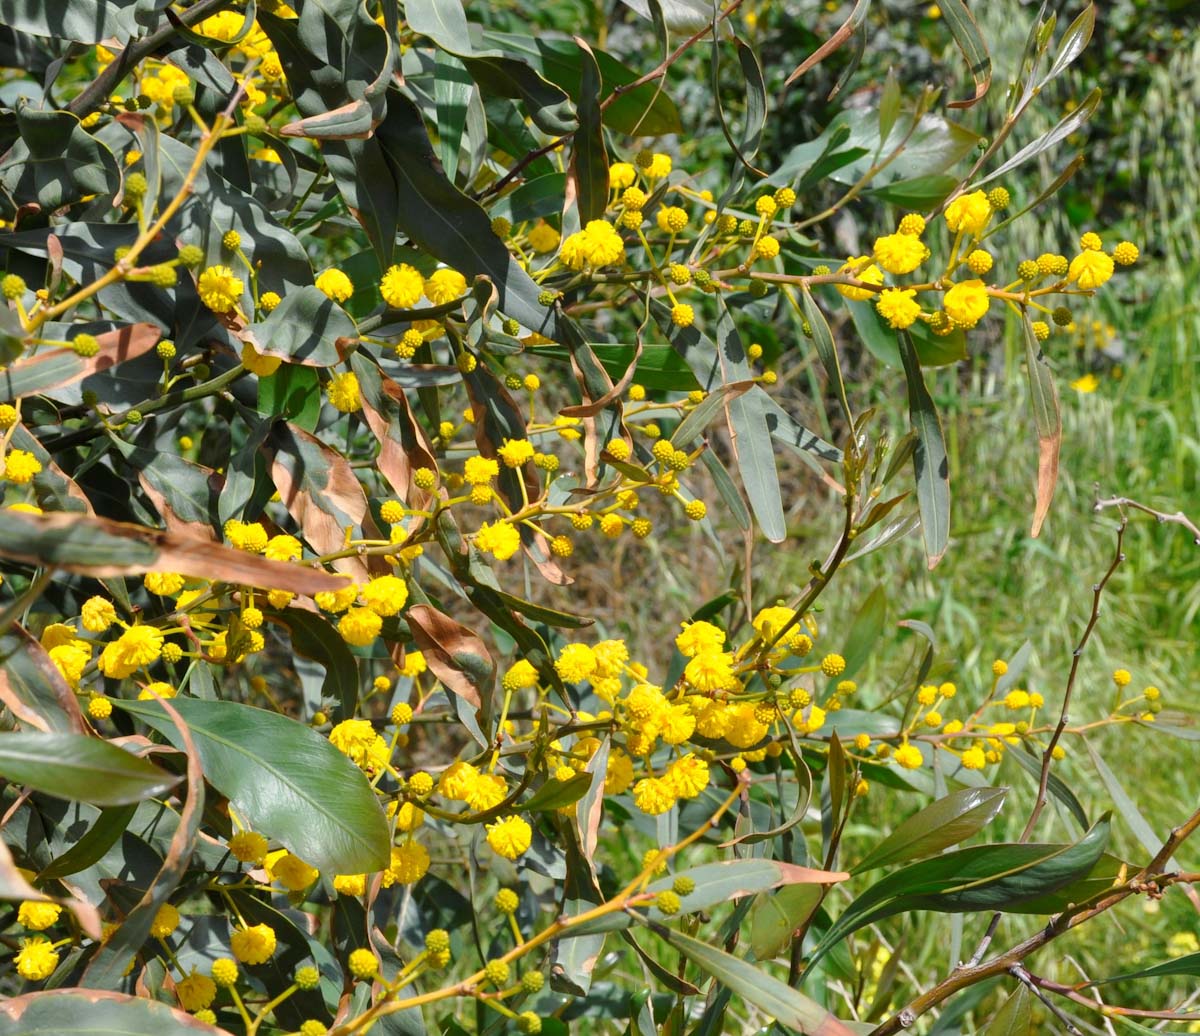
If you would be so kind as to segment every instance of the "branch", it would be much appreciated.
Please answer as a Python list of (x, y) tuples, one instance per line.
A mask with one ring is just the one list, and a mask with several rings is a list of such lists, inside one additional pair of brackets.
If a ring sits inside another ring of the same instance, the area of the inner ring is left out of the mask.
[(1200, 527), (1188, 518), (1182, 510), (1171, 513), (1162, 512), (1127, 497), (1116, 496), (1107, 498), (1097, 498), (1093, 505), (1093, 511), (1098, 513), (1110, 507), (1116, 507), (1122, 511), (1128, 507), (1152, 515), (1160, 524), (1169, 523), (1181, 525), (1192, 534), (1194, 544), (1200, 547)]

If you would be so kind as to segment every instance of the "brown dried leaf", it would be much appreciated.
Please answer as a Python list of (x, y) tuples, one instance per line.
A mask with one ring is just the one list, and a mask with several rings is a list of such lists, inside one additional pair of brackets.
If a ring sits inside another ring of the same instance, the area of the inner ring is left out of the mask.
[(37, 515), (0, 510), (0, 556), (100, 578), (151, 572), (169, 572), (216, 581), (278, 589), (306, 595), (343, 588), (345, 580), (334, 574), (300, 564), (277, 562), (198, 538), (82, 514), (52, 513)]
[(71, 353), (71, 364), (63, 364), (63, 349), (44, 350), (29, 358), (12, 364), (4, 374), (5, 380), (15, 386), (37, 386), (22, 389), (19, 395), (31, 392), (44, 393), (106, 370), (120, 363), (137, 358), (152, 349), (161, 338), (162, 331), (152, 323), (139, 323), (112, 330), (98, 336), (99, 352), (87, 359)]
[(491, 698), (495, 669), (494, 664), (482, 640), (472, 631), (430, 605), (418, 604), (407, 609), (406, 617), (418, 649), (423, 653), (430, 668), (442, 683), (477, 709), (481, 709), (484, 697)]

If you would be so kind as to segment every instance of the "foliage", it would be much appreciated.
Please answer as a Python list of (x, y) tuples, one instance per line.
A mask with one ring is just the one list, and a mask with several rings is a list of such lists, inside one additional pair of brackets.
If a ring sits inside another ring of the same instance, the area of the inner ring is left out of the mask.
[[(1189, 518), (1121, 497), (1096, 502), (1119, 513), (1113, 558), (1098, 574), (1063, 685), (1048, 696), (1027, 683), (1028, 645), (973, 672), (939, 654), (936, 629), (912, 617), (891, 627), (887, 586), (856, 599), (841, 587), (918, 530), (929, 570), (960, 551), (950, 477), (957, 446), (939, 382), (1005, 326), (1016, 332), (1013, 396), (1037, 443), (1026, 522), (1036, 538), (1054, 510), (1065, 432), (1052, 351), (1140, 254), (1134, 243), (1087, 229), (1067, 256), (1036, 230), (1080, 163), (1031, 179), (1096, 116), (1099, 90), (1049, 119), (1038, 100), (1086, 54), (1097, 16), (1089, 5), (1067, 25), (1033, 12), (1006, 96), (999, 99), (986, 34), (959, 0), (924, 13), (915, 30), (955, 51), (936, 88), (890, 71), (868, 104), (842, 104), (874, 26), (866, 2), (781, 63), (775, 9), (660, 2), (588, 12), (590, 42), (569, 4), (530, 16), (502, 7), (468, 13), (458, 0), (143, 3), (0, 1), (8, 75), (0, 98), (2, 450), (0, 678), (7, 990), (0, 1030), (269, 1033), (725, 1032), (896, 1033), (928, 1014), (936, 1032), (1031, 1032), (1043, 1014), (1186, 1019), (1168, 979), (1196, 973), (1198, 954), (1152, 957), (1071, 983), (1033, 954), (1139, 898), (1195, 894), (1175, 859), (1200, 822), (1141, 797), (1096, 735), (1196, 740), (1194, 718), (1117, 668), (1098, 718), (1077, 722), (1081, 663), (1139, 513), (1199, 535)], [(623, 606), (674, 611), (665, 578), (700, 543), (743, 550), (708, 599), (688, 593), (656, 646), (612, 622)], [(795, 585), (788, 571), (790, 463), (819, 478), (824, 554)], [(902, 946), (907, 914), (963, 950), (969, 923), (979, 948), (946, 974), (914, 972)], [(1112, 810), (1094, 811), (1061, 776), (1068, 751), (1089, 759)], [(1149, 1011), (1100, 1001), (1093, 985), (1167, 980)], [(609, 550), (641, 558), (590, 599)], [(1037, 789), (1027, 809), (1000, 780), (1002, 766)], [(889, 644), (917, 641), (912, 664), (888, 671)], [(797, 408), (784, 380), (802, 369), (813, 393)], [(775, 116), (806, 141), (783, 149)], [(881, 405), (858, 403), (868, 381)]]

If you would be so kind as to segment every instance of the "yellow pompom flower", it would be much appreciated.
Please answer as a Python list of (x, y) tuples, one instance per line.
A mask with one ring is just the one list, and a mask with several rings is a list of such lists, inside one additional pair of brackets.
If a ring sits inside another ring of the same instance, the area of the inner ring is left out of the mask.
[(327, 390), (329, 403), (342, 413), (349, 413), (357, 411), (363, 407), (357, 377), (353, 372), (346, 372), (333, 375)]
[(42, 471), (42, 465), (31, 452), (17, 449), (11, 449), (4, 460), (3, 471), (3, 477), (16, 484), (28, 484), (36, 475)]
[(672, 170), (672, 160), (669, 155), (662, 153), (653, 153), (649, 162), (644, 168), (644, 172), (647, 177), (651, 179), (658, 179), (669, 175)]
[(380, 293), (386, 304), (393, 309), (410, 309), (420, 301), (425, 289), (424, 279), (418, 270), (406, 263), (392, 265), (385, 273), (380, 283)]
[(688, 753), (672, 763), (663, 779), (679, 798), (694, 798), (704, 791), (709, 782), (709, 768), (707, 763), (692, 753)]
[(507, 671), (502, 678), (502, 686), (505, 691), (511, 692), (536, 687), (538, 680), (538, 674), (536, 669), (526, 658), (516, 661)]
[(1131, 242), (1126, 241), (1122, 241), (1113, 249), (1112, 256), (1116, 263), (1123, 266), (1129, 266), (1136, 262), (1139, 256), (1139, 250), (1137, 246)]
[(298, 892), (308, 888), (319, 876), (319, 871), (300, 858), (283, 849), (267, 854), (264, 865), (269, 876), (290, 891)]
[[(882, 285), (884, 281), (883, 271), (871, 261), (868, 255), (850, 259), (838, 269), (838, 273), (849, 275), (864, 283), (876, 285)], [(872, 298), (876, 293), (868, 288), (861, 288), (839, 284), (835, 286), (839, 293), (848, 298), (860, 301)]]
[(228, 847), (231, 855), (239, 862), (257, 864), (261, 863), (267, 855), (268, 847), (268, 841), (262, 834), (252, 831), (241, 831), (231, 837), (228, 842)]
[(125, 630), (117, 640), (106, 645), (98, 662), (100, 670), (104, 675), (117, 679), (128, 677), (141, 667), (150, 665), (162, 655), (163, 639), (161, 632), (154, 627), (146, 625), (136, 625)]
[(352, 719), (342, 721), (333, 727), (329, 735), (329, 742), (362, 769), (374, 771), (386, 766), (389, 756), (387, 743), (375, 730), (370, 721), (362, 719)]
[(924, 260), (926, 249), (918, 237), (900, 232), (876, 238), (873, 249), (873, 258), (886, 271), (895, 275), (902, 275), (914, 271)]
[(207, 976), (197, 973), (194, 968), (190, 974), (176, 985), (176, 994), (183, 1009), (193, 1013), (208, 1008), (215, 998), (217, 990), (216, 984)]
[(151, 924), (150, 933), (153, 938), (165, 939), (177, 928), (180, 922), (180, 915), (177, 909), (171, 904), (165, 903), (158, 910)]
[(370, 608), (355, 608), (348, 609), (338, 622), (338, 632), (346, 642), (354, 646), (362, 647), (371, 644), (379, 634), (382, 628), (382, 621), (380, 614)]
[(14, 961), (18, 974), (27, 981), (40, 981), (50, 977), (59, 964), (59, 956), (48, 938), (41, 936), (21, 940), (21, 949), (15, 956)]
[(349, 299), (354, 294), (354, 286), (349, 277), (342, 271), (335, 268), (329, 268), (318, 275), (315, 281), (315, 286), (331, 300), (340, 303)]
[(983, 768), (986, 763), (986, 756), (984, 750), (978, 746), (972, 746), (964, 751), (962, 755), (962, 764), (966, 769), (975, 770), (979, 770)]
[(917, 769), (923, 764), (923, 757), (920, 749), (913, 745), (906, 743), (896, 749), (893, 756), (898, 765), (907, 769)]
[(554, 666), (560, 677), (566, 682), (577, 683), (587, 679), (595, 673), (598, 663), (595, 653), (591, 647), (583, 644), (569, 644), (564, 647), (555, 661)]
[(503, 520), (492, 523), (483, 523), (474, 538), (475, 547), (483, 552), (492, 554), (497, 560), (504, 561), (510, 559), (520, 548), (520, 533), (512, 523)]
[(497, 449), (497, 453), (508, 468), (517, 468), (534, 459), (535, 450), (533, 444), (527, 439), (506, 439), (501, 446)]
[(948, 317), (957, 325), (964, 328), (973, 328), (987, 312), (990, 304), (990, 298), (981, 279), (972, 279), (955, 284), (945, 294), (943, 301), (943, 309)]
[(888, 288), (881, 292), (876, 301), (876, 307), (879, 314), (894, 329), (904, 329), (910, 327), (920, 317), (921, 307), (915, 300), (916, 291), (911, 289)]
[(558, 230), (543, 221), (539, 221), (528, 233), (528, 243), (535, 253), (544, 254), (551, 252), (558, 246), (561, 236)]
[(27, 900), (22, 902), (18, 911), (18, 923), (29, 930), (36, 931), (42, 931), (56, 923), (62, 912), (62, 907), (56, 903), (48, 902)]
[(235, 958), (242, 963), (253, 965), (264, 963), (274, 954), (276, 947), (276, 934), (273, 928), (265, 924), (259, 924), (236, 929), (231, 936), (231, 949)]
[(972, 236), (977, 235), (986, 227), (992, 215), (993, 210), (984, 191), (978, 190), (969, 194), (962, 194), (948, 205), (945, 211), (945, 219), (948, 227), (953, 231)]
[(1100, 250), (1085, 250), (1071, 261), (1068, 270), (1068, 281), (1077, 283), (1080, 288), (1087, 290), (1096, 288), (1104, 284), (1112, 277), (1114, 270), (1114, 258)]
[(82, 607), (81, 614), (81, 623), (86, 631), (98, 633), (105, 632), (116, 619), (115, 608), (111, 602), (99, 596), (93, 596), (86, 601)]
[(454, 301), (466, 293), (468, 285), (465, 277), (459, 271), (449, 268), (444, 268), (436, 271), (426, 280), (424, 290), (425, 297), (435, 305), (441, 305)]
[(463, 478), (469, 485), (485, 485), (499, 474), (499, 466), (496, 460), (479, 456), (472, 456), (465, 461), (464, 466)]
[(622, 190), (629, 187), (634, 183), (636, 176), (636, 171), (633, 165), (629, 163), (618, 162), (609, 165), (609, 177), (610, 187), (617, 190)]
[(515, 860), (530, 848), (532, 837), (532, 830), (529, 824), (521, 817), (513, 815), (501, 819), (487, 826), (487, 843), (499, 855), (510, 860)]
[(638, 809), (649, 815), (659, 815), (668, 811), (675, 805), (678, 797), (671, 783), (661, 778), (649, 777), (638, 781), (633, 789), (633, 800)]
[(405, 580), (393, 575), (384, 575), (373, 579), (362, 588), (360, 595), (365, 606), (380, 616), (394, 616), (404, 607), (408, 598), (408, 588)]
[(355, 875), (336, 875), (332, 883), (334, 888), (339, 894), (354, 897), (365, 895), (366, 889), (366, 874), (357, 874)]
[(241, 298), (244, 286), (242, 280), (236, 277), (232, 269), (223, 265), (216, 265), (208, 268), (201, 273), (198, 280), (198, 292), (203, 303), (215, 313), (224, 314), (236, 308)]
[(727, 652), (709, 650), (700, 652), (691, 659), (685, 668), (684, 677), (693, 688), (703, 693), (729, 689), (736, 684), (733, 665), (733, 656)]

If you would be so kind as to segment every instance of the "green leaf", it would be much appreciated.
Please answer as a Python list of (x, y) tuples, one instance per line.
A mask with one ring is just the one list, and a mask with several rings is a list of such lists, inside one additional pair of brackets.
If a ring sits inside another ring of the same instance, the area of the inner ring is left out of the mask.
[(1062, 435), (1062, 421), (1057, 390), (1043, 352), (1034, 333), (1030, 316), (1027, 310), (1021, 315), (1026, 347), (1026, 363), (1030, 386), (1030, 400), (1039, 442), (1039, 453), (1037, 487), (1035, 510), (1031, 528), (1031, 537), (1037, 537), (1049, 510), (1057, 482)]
[[(577, 44), (572, 41), (550, 37), (510, 34), (485, 30), (482, 34), (483, 43), (529, 64), (548, 80), (572, 95), (580, 84), (583, 55)], [(617, 132), (650, 137), (682, 132), (683, 128), (679, 112), (674, 102), (656, 83), (648, 82), (621, 94), (603, 110), (604, 124)], [(619, 86), (627, 86), (640, 75), (603, 51), (596, 51), (595, 56), (607, 93)]]
[(1095, 112), (1102, 98), (1102, 90), (1097, 86), (1080, 105), (1069, 113), (1052, 129), (1038, 138), (996, 169), (975, 183), (975, 188), (1006, 174), (1030, 159), (1044, 152), (1080, 129)]
[(107, 370), (119, 364), (142, 356), (155, 346), (161, 337), (161, 332), (157, 326), (147, 323), (138, 323), (109, 331), (96, 336), (100, 349), (93, 357), (85, 358), (66, 348), (45, 349), (37, 354), (17, 361), (0, 373), (0, 400), (13, 400), (23, 396), (42, 394)]
[(929, 211), (938, 207), (950, 194), (958, 184), (958, 178), (944, 174), (932, 174), (892, 183), (867, 192), (897, 207), (919, 211)]
[(766, 89), (761, 66), (752, 48), (735, 36), (732, 42), (736, 49), (741, 73), (738, 93), (742, 96), (745, 111), (744, 124), (741, 132), (736, 138), (730, 129), (723, 102), (724, 92), (720, 87), (720, 61), (721, 43), (711, 45), (711, 84), (722, 132), (738, 160), (753, 174), (760, 177), (762, 173), (752, 162), (760, 147), (767, 114)]
[(549, 780), (532, 796), (519, 807), (524, 811), (553, 811), (571, 805), (580, 800), (588, 792), (593, 780), (593, 775), (589, 773), (577, 773), (566, 781)]
[(456, 57), (443, 50), (438, 50), (435, 61), (434, 94), (437, 111), (438, 139), (438, 151), (445, 174), (452, 182), (456, 178), (468, 108), (474, 84), (467, 70)]
[(317, 367), (329, 367), (339, 362), (338, 339), (356, 340), (357, 330), (354, 322), (344, 310), (312, 284), (287, 292), (281, 301), (265, 320), (248, 325), (247, 334), (260, 355), (279, 358), (289, 363)]
[(489, 210), (491, 217), (504, 217), (514, 224), (559, 214), (563, 208), (566, 179), (566, 173), (553, 172), (528, 179), (519, 186), (496, 201)]
[(178, 783), (178, 778), (147, 761), (99, 738), (69, 733), (9, 733), (0, 734), (0, 775), (15, 783), (64, 799), (85, 801), (102, 807), (134, 803), (163, 794)]
[(844, 650), (845, 668), (840, 678), (849, 679), (857, 672), (870, 656), (872, 649), (883, 630), (887, 611), (887, 597), (885, 587), (881, 584), (871, 592), (861, 606), (844, 638)]
[(849, 426), (853, 430), (854, 420), (849, 404), (837, 350), (829, 325), (808, 287), (802, 287), (803, 298), (803, 308), (806, 320), (811, 330), (814, 344), (829, 381), (830, 388), (836, 396)]
[(1078, 57), (1087, 46), (1093, 35), (1096, 17), (1094, 4), (1090, 4), (1078, 15), (1068, 28), (1061, 39), (1052, 64), (1050, 68), (1039, 84), (1039, 90), (1064, 72)]
[(1163, 840), (1155, 832), (1116, 775), (1108, 766), (1090, 743), (1085, 740), (1085, 745), (1097, 773), (1113, 801), (1115, 807), (1139, 842), (1151, 858), (1155, 857), (1163, 845)]
[[(846, 299), (845, 306), (863, 343), (877, 359), (894, 367), (903, 367), (896, 333), (879, 314), (871, 301)], [(942, 366), (961, 361), (967, 357), (965, 333), (959, 328), (944, 336), (934, 335), (924, 323), (919, 322), (908, 329), (922, 367)]]
[(850, 1036), (852, 1031), (819, 1004), (752, 964), (698, 940), (659, 925), (650, 925), (657, 935), (682, 953), (720, 983), (763, 1011), (780, 1025), (806, 1032), (819, 1032), (824, 1036)]
[(931, 855), (971, 837), (985, 826), (1000, 812), (1008, 789), (983, 787), (962, 789), (939, 800), (903, 821), (890, 835), (877, 845), (852, 869), (851, 873), (858, 874), (896, 863)]
[(24, 204), (35, 202), (45, 210), (52, 211), (77, 202), (87, 195), (114, 195), (121, 186), (121, 175), (117, 161), (108, 147), (85, 130), (76, 116), (67, 112), (39, 110), (20, 103), (16, 111), (16, 121), (20, 136), (0, 165), (0, 182), (9, 195)]
[(918, 435), (913, 457), (918, 502), (928, 567), (935, 568), (948, 547), (951, 500), (950, 495), (948, 460), (940, 419), (925, 384), (911, 338), (907, 331), (899, 331), (898, 336), (908, 389), (910, 423)]
[(125, 832), (137, 809), (136, 803), (110, 807), (101, 811), (97, 819), (82, 837), (40, 872), (39, 881), (68, 876), (84, 870), (101, 860), (112, 846)]
[(1200, 976), (1200, 953), (1192, 953), (1143, 969), (1124, 973), (1090, 982), (1086, 985), (1098, 985), (1130, 979), (1145, 978), (1157, 978), (1181, 975)]
[(355, 717), (358, 701), (359, 679), (357, 662), (346, 642), (323, 616), (296, 608), (289, 608), (271, 616), (270, 620), (286, 627), (290, 631), (293, 652), (320, 664), (327, 671), (322, 686), (322, 696), (338, 701), (342, 720)]
[[(290, 851), (327, 874), (357, 874), (387, 867), (390, 841), (384, 814), (362, 771), (325, 738), (303, 724), (281, 715), (233, 702), (175, 698), (172, 702), (190, 729), (208, 782), (229, 799), (250, 828), (282, 843)], [(157, 702), (123, 701), (119, 706), (161, 732), (177, 747), (182, 742), (175, 726)]]
[(1028, 1036), (1032, 1031), (1031, 998), (1027, 987), (1022, 982), (1013, 993), (1009, 996), (996, 1014), (981, 1032), (979, 1036)]
[(579, 219), (582, 224), (602, 217), (608, 205), (609, 187), (609, 162), (604, 142), (600, 103), (601, 78), (598, 64), (590, 47), (581, 38), (575, 37), (581, 52), (581, 77), (578, 108), (579, 126), (574, 134), (568, 174), (574, 183)]
[[(1058, 775), (1051, 770), (1048, 787), (1049, 793), (1063, 805), (1079, 824), (1081, 830), (1087, 830), (1090, 826), (1086, 811), (1075, 794)], [(1022, 748), (1012, 752), (1006, 752), (1004, 758), (1013, 760), (1033, 778), (1035, 782), (1040, 782), (1041, 764), (1041, 754), (1034, 755), (1031, 751)]]
[(226, 1030), (202, 1022), (187, 1013), (146, 997), (91, 989), (64, 988), (35, 992), (8, 999), (0, 1007), (0, 1036), (60, 1036), (65, 1033), (85, 1032), (90, 1036), (230, 1036)]
[(257, 411), (267, 417), (280, 417), (308, 431), (315, 432), (319, 420), (322, 402), (319, 376), (313, 368), (285, 362), (270, 376), (258, 378), (258, 386)]
[(756, 899), (750, 914), (750, 946), (756, 960), (763, 961), (773, 959), (790, 943), (795, 930), (805, 923), (822, 901), (825, 891), (817, 885), (797, 885), (784, 887), (774, 892), (761, 894)]
[(942, 13), (966, 62), (975, 84), (975, 92), (973, 97), (965, 100), (948, 102), (948, 106), (954, 108), (968, 108), (983, 98), (989, 90), (992, 76), (990, 56), (974, 18), (962, 0), (950, 0), (941, 6)]
[[(682, 356), (669, 344), (644, 344), (635, 369), (634, 381), (649, 389), (690, 392), (700, 386), (695, 376)], [(588, 344), (609, 376), (619, 379), (625, 373), (636, 354), (636, 346), (604, 342)], [(532, 346), (529, 351), (533, 355), (568, 361), (571, 355), (570, 349), (557, 345)]]

